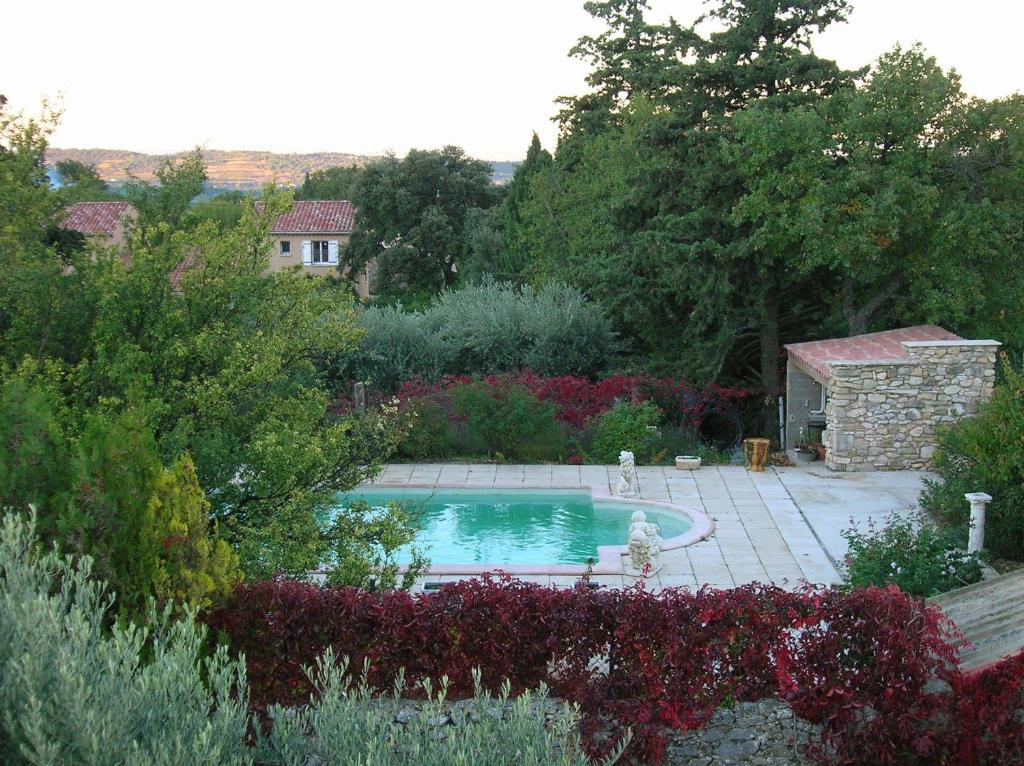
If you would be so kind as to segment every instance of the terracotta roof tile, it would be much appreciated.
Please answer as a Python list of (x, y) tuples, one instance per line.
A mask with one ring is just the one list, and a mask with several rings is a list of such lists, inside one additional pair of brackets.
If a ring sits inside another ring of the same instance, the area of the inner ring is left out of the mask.
[(271, 234), (306, 234), (347, 233), (352, 231), (353, 227), (355, 209), (351, 202), (344, 200), (303, 200), (294, 202), (291, 211), (279, 216), (271, 230)]
[(185, 255), (177, 266), (170, 272), (169, 277), (173, 290), (180, 291), (181, 287), (181, 283), (184, 275), (196, 265), (197, 259), (195, 252), (190, 252)]
[(86, 235), (100, 235), (113, 236), (126, 214), (135, 209), (128, 201), (111, 201), (109, 202), (80, 202), (69, 205), (66, 211), (63, 224), (64, 228), (80, 232)]
[(928, 341), (961, 340), (960, 336), (934, 325), (917, 326), (855, 336), (785, 345), (790, 355), (795, 357), (811, 368), (827, 378), (831, 373), (830, 363), (840, 361), (888, 361), (908, 358), (904, 341)]

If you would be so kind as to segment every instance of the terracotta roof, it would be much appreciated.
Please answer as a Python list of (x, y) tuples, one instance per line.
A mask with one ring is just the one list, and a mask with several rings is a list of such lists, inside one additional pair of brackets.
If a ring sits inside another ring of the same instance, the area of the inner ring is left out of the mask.
[(352, 231), (355, 209), (351, 202), (344, 200), (302, 200), (293, 202), (293, 207), (289, 212), (279, 216), (271, 230), (271, 234), (290, 234), (347, 233)]
[(181, 283), (185, 274), (195, 266), (197, 259), (195, 252), (187, 252), (178, 265), (170, 272), (169, 277), (173, 290), (180, 291)]
[(112, 201), (110, 202), (80, 202), (69, 205), (66, 211), (63, 224), (64, 228), (74, 230), (86, 235), (100, 235), (113, 236), (126, 214), (135, 209), (128, 201)]
[(831, 373), (830, 363), (840, 361), (891, 361), (908, 358), (904, 341), (930, 341), (963, 340), (958, 336), (936, 325), (917, 326), (842, 338), (806, 342), (786, 345), (788, 353), (827, 378)]

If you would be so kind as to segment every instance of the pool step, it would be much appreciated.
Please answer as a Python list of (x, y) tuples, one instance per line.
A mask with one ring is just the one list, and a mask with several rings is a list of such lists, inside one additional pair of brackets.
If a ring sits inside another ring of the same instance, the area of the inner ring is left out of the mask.
[(1024, 650), (1024, 569), (1010, 574), (999, 576), (933, 597), (930, 602), (940, 607), (962, 632), (965, 639), (957, 644), (962, 669), (966, 672), (977, 671)]

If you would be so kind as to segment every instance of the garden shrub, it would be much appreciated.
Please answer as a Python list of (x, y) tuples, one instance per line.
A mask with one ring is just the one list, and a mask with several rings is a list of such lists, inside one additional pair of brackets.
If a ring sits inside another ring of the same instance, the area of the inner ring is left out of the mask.
[(360, 316), (365, 333), (356, 352), (328, 370), (337, 385), (355, 380), (369, 381), (378, 391), (393, 392), (405, 381), (416, 378), (436, 382), (445, 374), (474, 375), (532, 370), (544, 375), (595, 375), (604, 369), (615, 350), (614, 332), (599, 306), (589, 302), (578, 289), (554, 283), (538, 291), (508, 283), (485, 282), (444, 292), (422, 311), (409, 311), (400, 306), (368, 307)]
[(927, 518), (911, 519), (891, 514), (880, 530), (870, 521), (865, 533), (854, 526), (841, 533), (849, 545), (844, 580), (853, 587), (880, 586), (892, 584), (915, 596), (929, 597), (982, 580), (982, 558), (966, 552), (967, 529), (939, 528)]
[(637, 462), (652, 462), (658, 444), (661, 439), (659, 427), (662, 417), (660, 410), (651, 402), (632, 403), (628, 402), (621, 402), (597, 418), (590, 447), (590, 455), (596, 462), (609, 464), (618, 463), (620, 451), (627, 450), (633, 452)]
[(555, 406), (542, 401), (522, 387), (511, 385), (494, 387), (479, 381), (454, 387), (450, 392), (455, 413), (466, 420), (471, 437), (477, 437), (490, 454), (511, 460), (527, 462), (557, 460), (565, 453), (565, 436), (563, 428), (555, 421)]
[(415, 461), (429, 459), (444, 459), (450, 456), (454, 449), (454, 437), (448, 414), (438, 403), (429, 398), (424, 397), (408, 400), (403, 404), (412, 421), (404, 439), (398, 449), (398, 456)]
[(615, 350), (614, 334), (610, 322), (596, 304), (589, 303), (576, 287), (554, 282), (533, 295), (523, 289), (524, 300), (529, 300), (529, 309), (523, 316), (524, 332), (527, 340), (520, 368), (530, 370), (540, 375), (593, 375), (604, 369)]
[[(420, 509), (414, 502), (392, 502), (377, 509), (364, 500), (349, 504), (343, 511), (336, 514), (327, 537), (334, 543), (325, 579), (329, 584), (353, 586), (372, 591), (400, 588), (404, 590), (411, 588), (417, 578), (429, 568), (429, 561), (414, 543), (417, 533), (421, 530)], [(400, 572), (397, 556), (398, 550), (410, 545), (410, 560), (404, 572)]]
[(921, 500), (923, 506), (939, 515), (944, 522), (964, 530), (969, 528), (969, 506), (964, 497), (965, 493), (986, 492), (993, 498), (986, 511), (985, 546), (993, 556), (1024, 561), (1024, 416), (1024, 373), (1005, 360), (1003, 365), (1004, 381), (995, 387), (992, 397), (982, 404), (978, 415), (961, 421), (939, 435), (939, 446), (934, 458), (933, 469), (940, 476), (940, 481), (927, 481)]
[(30, 504), (38, 506), (48, 522), (47, 527), (51, 533), (55, 520), (51, 513), (50, 500), (66, 492), (69, 484), (68, 468), (70, 450), (54, 411), (54, 400), (44, 391), (34, 386), (22, 375), (14, 375), (7, 379), (0, 390), (0, 504), (12, 507), (25, 508)]
[[(420, 687), (438, 690), (422, 712), (402, 724), (394, 720), (403, 703), (395, 698), (372, 698), (369, 685), (350, 678), (346, 664), (337, 662), (330, 650), (312, 660), (308, 683), (317, 690), (310, 707), (287, 710), (272, 706), (258, 726), (248, 707), (246, 668), (241, 660), (231, 658), (225, 645), (209, 651), (205, 626), (197, 624), (191, 611), (174, 620), (170, 610), (151, 614), (151, 631), (116, 622), (106, 630), (111, 599), (102, 583), (91, 577), (91, 560), (87, 557), (74, 561), (53, 551), (40, 554), (32, 524), (8, 513), (0, 525), (0, 763), (10, 766), (65, 764), (168, 766), (191, 764), (294, 766), (309, 763), (430, 766), (454, 764), (545, 766), (585, 766), (591, 762), (582, 753), (575, 707), (548, 701), (545, 690), (509, 701), (507, 682), (495, 701), (477, 685), (475, 701), (457, 710), (445, 708), (444, 683)], [(458, 727), (458, 736), (438, 737), (437, 720), (444, 711)]]
[(191, 619), (171, 620), (168, 613), (152, 614), (151, 633), (130, 624), (115, 623), (107, 630), (111, 600), (103, 583), (91, 578), (91, 558), (72, 560), (52, 551), (38, 555), (32, 526), (8, 513), (0, 531), (0, 725), (0, 762), (7, 764), (135, 764), (163, 766), (186, 763), (248, 764), (245, 743), (249, 718), (246, 705), (244, 664), (229, 658), (223, 646), (210, 655), (204, 648), (204, 629)]
[[(564, 704), (554, 705), (552, 720), (548, 723), (543, 712), (548, 706), (547, 690), (542, 687), (538, 694), (527, 691), (512, 701), (508, 682), (495, 698), (481, 686), (477, 670), (473, 703), (456, 707), (447, 704), (447, 687), (444, 679), (438, 686), (424, 680), (423, 687), (428, 701), (412, 712), (397, 694), (376, 698), (367, 683), (350, 678), (347, 660), (336, 661), (329, 648), (307, 675), (317, 690), (311, 703), (296, 710), (276, 705), (269, 708), (270, 732), (257, 738), (258, 762), (265, 766), (317, 763), (386, 766), (393, 763), (438, 766), (465, 764), (475, 766), (556, 766), (585, 766), (591, 763), (581, 752), (577, 709)], [(618, 759), (629, 740), (628, 736), (602, 763), (610, 766)], [(439, 737), (440, 727), (448, 733)]]
[[(963, 678), (955, 668), (951, 627), (937, 609), (893, 587), (858, 589), (808, 589), (794, 594), (771, 586), (749, 585), (727, 591), (667, 589), (655, 595), (640, 588), (622, 590), (554, 589), (510, 579), (475, 579), (446, 584), (434, 594), (372, 593), (280, 581), (240, 586), (232, 602), (208, 616), (212, 627), (228, 636), (233, 648), (248, 658), (252, 694), (258, 703), (299, 704), (316, 691), (304, 671), (326, 647), (351, 659), (351, 668), (367, 667), (366, 682), (385, 692), (399, 684), (407, 695), (423, 695), (421, 679), (447, 676), (452, 697), (472, 695), (475, 681), (471, 668), (483, 668), (482, 687), (496, 692), (507, 677), (514, 693), (547, 683), (554, 695), (580, 705), (583, 744), (593, 756), (607, 752), (606, 733), (634, 732), (626, 757), (633, 763), (657, 763), (664, 755), (668, 732), (703, 727), (717, 708), (728, 702), (780, 697), (800, 716), (823, 727), (809, 751), (821, 763), (854, 764), (1015, 763), (1024, 755), (1024, 720), (1015, 712), (1024, 709), (1019, 666), (1012, 670), (1010, 692)], [(991, 714), (993, 723), (963, 728), (952, 714), (960, 709), (976, 724)], [(972, 752), (975, 760), (949, 760), (957, 752)]]
[(375, 388), (384, 391), (394, 391), (406, 380), (417, 378), (436, 380), (446, 372), (451, 362), (451, 346), (427, 327), (421, 314), (404, 310), (399, 306), (367, 307), (359, 318), (365, 332), (354, 354), (345, 358), (341, 367), (333, 373), (337, 380), (360, 380), (368, 382)]
[(143, 531), (143, 536), (158, 552), (157, 567), (154, 575), (153, 594), (160, 604), (171, 602), (205, 608), (228, 595), (242, 578), (237, 555), (226, 542), (216, 536), (216, 525), (211, 529), (210, 505), (199, 483), (192, 460), (186, 453), (157, 477), (146, 512), (149, 528)]

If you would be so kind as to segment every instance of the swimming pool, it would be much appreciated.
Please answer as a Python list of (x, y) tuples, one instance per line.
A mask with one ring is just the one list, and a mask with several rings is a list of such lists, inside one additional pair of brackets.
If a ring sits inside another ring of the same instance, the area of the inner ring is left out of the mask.
[[(597, 496), (588, 489), (497, 489), (487, 490), (439, 487), (419, 488), (373, 486), (338, 495), (338, 507), (362, 499), (377, 507), (392, 501), (408, 501), (421, 509), (423, 528), (416, 541), (431, 561), (431, 573), (467, 573), (500, 569), (511, 572), (583, 572), (592, 561), (593, 571), (621, 571), (621, 558), (627, 539), (631, 513), (643, 509), (649, 521), (659, 524), (666, 550), (695, 541), (710, 532), (710, 522), (702, 517), (695, 526), (694, 514), (666, 503)], [(408, 563), (408, 550), (399, 553), (399, 562)]]

